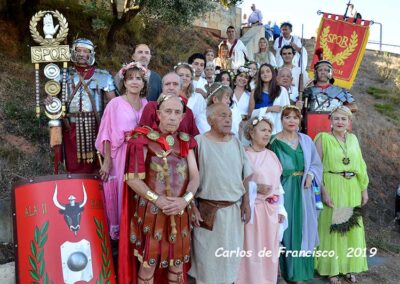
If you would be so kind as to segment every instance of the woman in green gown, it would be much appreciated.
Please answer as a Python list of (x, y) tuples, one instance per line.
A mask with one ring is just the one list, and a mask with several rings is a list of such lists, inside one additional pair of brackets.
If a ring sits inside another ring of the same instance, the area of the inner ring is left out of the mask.
[[(288, 106), (283, 109), (281, 118), (282, 122), (283, 130), (274, 136), (271, 141), (271, 150), (276, 154), (282, 165), (283, 171), (281, 178), (281, 182), (285, 192), (284, 201), (284, 205), (288, 215), (288, 227), (285, 231), (283, 236), (282, 245), (286, 248), (286, 252), (281, 255), (280, 262), (281, 273), (283, 278), (289, 282), (299, 282), (306, 281), (314, 277), (314, 262), (313, 253), (315, 248), (319, 243), (317, 226), (318, 224), (318, 210), (315, 203), (315, 196), (311, 186), (313, 178), (319, 184), (322, 177), (322, 165), (315, 146), (310, 137), (298, 132), (301, 115), (300, 110), (294, 106)], [(304, 256), (307, 252), (308, 256)]]
[[(322, 197), (327, 206), (323, 209), (319, 218), (319, 232), (320, 240), (319, 251), (335, 251), (335, 257), (320, 257), (316, 259), (316, 268), (320, 275), (328, 276), (332, 284), (340, 284), (339, 274), (343, 274), (348, 282), (355, 283), (356, 279), (354, 274), (368, 270), (366, 256), (366, 248), (364, 228), (362, 218), (357, 212), (359, 207), (365, 205), (368, 200), (367, 186), (369, 181), (365, 164), (358, 141), (355, 135), (347, 132), (352, 116), (351, 112), (345, 105), (333, 110), (330, 116), (332, 127), (332, 133), (321, 133), (315, 138), (317, 149), (320, 154), (324, 167)], [(335, 209), (335, 215), (351, 210), (350, 217), (347, 222), (337, 222), (332, 216)], [(334, 231), (330, 231), (332, 223), (341, 223), (333, 227)]]

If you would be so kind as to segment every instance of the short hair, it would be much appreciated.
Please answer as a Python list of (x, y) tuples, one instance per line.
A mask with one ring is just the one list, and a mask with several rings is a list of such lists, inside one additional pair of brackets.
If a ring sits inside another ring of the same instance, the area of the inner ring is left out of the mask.
[(207, 107), (206, 111), (206, 115), (208, 123), (210, 124), (210, 121), (211, 117), (215, 115), (216, 110), (219, 106), (223, 106), (230, 110), (230, 109), (227, 105), (220, 103), (216, 103), (214, 104), (213, 104)]
[(262, 121), (266, 122), (270, 127), (272, 132), (273, 128), (273, 124), (272, 121), (265, 117), (255, 117), (248, 120), (244, 127), (244, 136), (247, 140), (251, 141), (250, 131), (251, 133), (255, 127), (256, 126)]
[(227, 27), (227, 31), (229, 29), (234, 29), (235, 31), (235, 28), (231, 25)]
[(285, 27), (285, 26), (290, 28), (292, 31), (292, 24), (289, 22), (283, 22), (280, 26), (280, 28)]
[(347, 116), (349, 120), (351, 120), (353, 115), (350, 109), (347, 107), (343, 105), (338, 107), (337, 107), (333, 109), (329, 115), (329, 118), (331, 118), (334, 113), (338, 113)]
[(284, 71), (288, 71), (292, 78), (293, 80), (293, 77), (291, 69), (287, 67), (282, 67), (280, 68), (279, 68), (277, 73), (277, 77), (279, 77), (280, 74)]
[(162, 104), (166, 101), (173, 98), (177, 98), (181, 103), (183, 107), (182, 112), (185, 113), (186, 113), (186, 105), (183, 101), (179, 96), (169, 95), (160, 94), (159, 98), (157, 100), (157, 110), (159, 110)]
[(135, 44), (134, 52), (136, 52), (136, 49), (141, 46), (146, 46), (150, 51), (151, 54), (151, 50), (149, 45), (144, 43), (140, 43), (136, 45)]
[(188, 59), (188, 63), (191, 64), (196, 60), (194, 59), (200, 59), (204, 61), (205, 64), (206, 60), (206, 59), (204, 55), (200, 53), (195, 53), (191, 55)]
[(181, 90), (182, 86), (182, 81), (180, 77), (176, 72), (172, 71), (169, 72), (162, 77), (162, 86), (164, 86), (165, 80), (165, 78), (169, 75), (173, 75), (178, 77), (179, 79), (179, 85)]
[(215, 50), (212, 48), (207, 48), (204, 53), (204, 55), (205, 57), (207, 53), (212, 52), (215, 56)]
[(300, 121), (302, 117), (301, 112), (299, 108), (293, 105), (289, 105), (284, 107), (283, 107), (281, 115), (281, 119), (282, 121), (283, 117), (287, 116), (291, 113), (293, 112), (297, 118), (299, 118)]
[(285, 45), (281, 48), (280, 53), (281, 57), (284, 49), (286, 49), (284, 50), (291, 49), (294, 57), (295, 53), (296, 55), (296, 51), (293, 46), (289, 45)]

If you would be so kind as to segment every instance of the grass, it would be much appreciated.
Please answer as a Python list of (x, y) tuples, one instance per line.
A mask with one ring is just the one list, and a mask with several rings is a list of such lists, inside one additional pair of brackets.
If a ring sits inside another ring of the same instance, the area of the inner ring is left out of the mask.
[(389, 94), (389, 91), (386, 89), (379, 88), (377, 87), (371, 86), (367, 88), (367, 93), (373, 96), (377, 99), (382, 99), (386, 97), (385, 95)]
[(393, 105), (394, 104), (386, 103), (376, 103), (378, 104), (374, 104), (375, 109), (380, 113), (386, 116), (387, 117), (399, 122), (400, 122), (400, 116), (398, 112)]

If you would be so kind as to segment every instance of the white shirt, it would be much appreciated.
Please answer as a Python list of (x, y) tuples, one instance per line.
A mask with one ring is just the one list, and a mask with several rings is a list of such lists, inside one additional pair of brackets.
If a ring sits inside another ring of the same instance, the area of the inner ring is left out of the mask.
[(207, 92), (205, 88), (205, 86), (208, 82), (207, 81), (204, 77), (200, 76), (198, 80), (194, 80), (192, 81), (193, 83), (194, 90), (196, 90), (196, 88), (199, 88), (205, 91), (206, 92)]
[(188, 100), (187, 107), (188, 107), (192, 110), (195, 120), (196, 125), (201, 135), (210, 129), (210, 127), (207, 122), (206, 115), (206, 102), (204, 98), (201, 94), (194, 92), (192, 94)]
[[(269, 119), (273, 124), (272, 134), (275, 134), (282, 131), (283, 127), (282, 128), (281, 117), (281, 112), (266, 112), (267, 108), (268, 107), (261, 107), (263, 108), (256, 109), (252, 111), (251, 117), (265, 117)], [(281, 86), (281, 92), (279, 96), (274, 100), (273, 104), (275, 107), (275, 105), (283, 107), (290, 104), (289, 96), (287, 91), (286, 88), (285, 88)]]
[[(245, 64), (245, 57), (244, 55), (248, 56), (248, 52), (246, 47), (240, 39), (238, 39), (236, 44), (233, 50), (231, 58), (232, 60), (232, 69), (236, 70), (237, 69)], [(225, 41), (228, 47), (230, 51), (233, 44), (232, 44), (228, 41)], [(222, 44), (223, 42), (219, 43)]]
[(243, 134), (239, 132), (239, 127), (240, 123), (242, 120), (242, 115), (248, 115), (248, 111), (250, 99), (250, 94), (246, 91), (245, 90), (238, 101), (234, 93), (233, 96), (233, 104), (231, 108), (232, 114), (232, 132), (239, 138), (243, 145), (244, 139), (242, 139)]
[[(305, 70), (307, 66), (308, 61), (308, 57), (306, 49), (302, 46), (300, 38), (296, 36), (292, 36), (288, 39), (286, 39), (282, 36), (277, 38), (274, 43), (274, 47), (277, 66), (278, 68), (282, 66), (283, 66), (284, 63), (282, 58), (280, 54), (280, 51), (284, 45), (290, 45), (292, 42), (297, 45), (297, 46), (302, 48), (302, 50), (303, 70)], [(297, 50), (296, 53), (293, 58), (292, 63), (292, 64), (296, 66), (300, 66), (299, 62), (300, 60), (300, 54)], [(282, 37), (282, 41), (280, 47), (279, 46), (279, 42)]]
[[(291, 71), (293, 79), (292, 82), (292, 88), (291, 86), (292, 92), (290, 98), (293, 101), (297, 101), (298, 92), (299, 82), (299, 77), (301, 73), (301, 68), (296, 66), (295, 66), (293, 67), (292, 67)], [(309, 80), (308, 75), (308, 73), (303, 71), (303, 86), (305, 86)]]

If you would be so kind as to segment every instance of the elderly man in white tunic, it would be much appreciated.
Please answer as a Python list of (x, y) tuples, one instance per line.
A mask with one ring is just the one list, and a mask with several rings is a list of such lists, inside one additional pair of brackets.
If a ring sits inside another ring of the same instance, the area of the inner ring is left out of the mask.
[(210, 131), (196, 137), (198, 145), (198, 159), (200, 170), (200, 187), (196, 196), (197, 206), (194, 211), (194, 218), (195, 226), (193, 234), (192, 266), (188, 274), (195, 278), (197, 283), (233, 283), (236, 279), (241, 260), (244, 237), (244, 225), (250, 218), (250, 209), (247, 188), (248, 183), (247, 179), (251, 173), (251, 166), (242, 146), (236, 137), (231, 133), (232, 119), (231, 111), (226, 104), (218, 103), (207, 108), (207, 119), (211, 127)]

